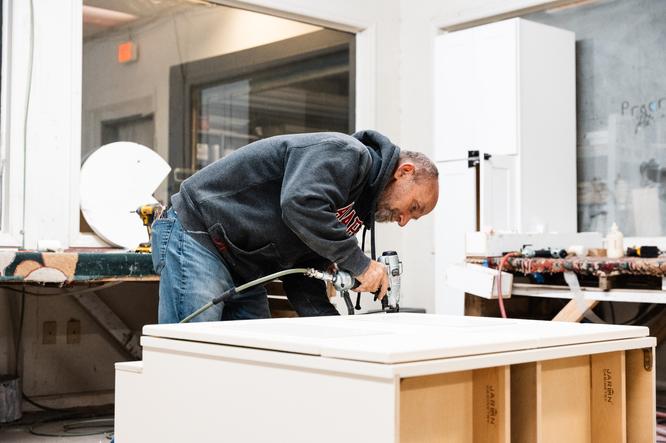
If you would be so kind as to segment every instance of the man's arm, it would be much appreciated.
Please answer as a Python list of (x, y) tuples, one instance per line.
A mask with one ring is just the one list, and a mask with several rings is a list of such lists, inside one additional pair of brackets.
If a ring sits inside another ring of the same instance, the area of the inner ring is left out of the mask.
[(346, 233), (346, 226), (336, 219), (336, 210), (346, 204), (352, 188), (366, 177), (371, 165), (371, 159), (368, 153), (358, 147), (347, 145), (339, 140), (332, 139), (312, 146), (290, 149), (285, 162), (285, 170), (281, 193), (282, 220), (307, 246), (318, 254), (358, 277), (368, 268), (370, 260), (359, 247), (356, 239)]

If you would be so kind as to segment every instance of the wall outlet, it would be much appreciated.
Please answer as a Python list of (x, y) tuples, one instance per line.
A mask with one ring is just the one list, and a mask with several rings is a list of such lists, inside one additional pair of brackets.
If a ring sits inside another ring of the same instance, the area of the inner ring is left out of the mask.
[(67, 341), (66, 339), (67, 344), (79, 344), (81, 340), (81, 325), (80, 320), (74, 319), (70, 319), (67, 323)]
[(57, 329), (57, 325), (56, 321), (45, 321), (43, 324), (43, 344), (56, 344)]

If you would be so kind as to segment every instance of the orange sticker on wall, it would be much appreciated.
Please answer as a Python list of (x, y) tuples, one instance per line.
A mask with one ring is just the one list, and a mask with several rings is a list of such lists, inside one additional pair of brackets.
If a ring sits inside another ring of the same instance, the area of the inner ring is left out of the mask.
[(117, 61), (122, 64), (134, 61), (137, 59), (137, 47), (134, 42), (128, 41), (118, 45), (117, 50)]

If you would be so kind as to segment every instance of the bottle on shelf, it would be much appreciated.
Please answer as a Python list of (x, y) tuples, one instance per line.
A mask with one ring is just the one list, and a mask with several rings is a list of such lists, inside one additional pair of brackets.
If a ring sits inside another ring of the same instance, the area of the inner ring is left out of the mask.
[(607, 258), (619, 258), (624, 256), (623, 238), (623, 234), (619, 229), (616, 223), (614, 222), (611, 228), (606, 237)]

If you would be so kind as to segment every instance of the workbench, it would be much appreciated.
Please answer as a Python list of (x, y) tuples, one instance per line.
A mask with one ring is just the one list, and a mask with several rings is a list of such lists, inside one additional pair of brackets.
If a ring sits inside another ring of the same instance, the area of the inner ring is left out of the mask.
[(77, 251), (57, 252), (47, 252), (12, 250), (0, 250), (0, 284), (11, 283), (22, 283), (64, 286), (81, 283), (87, 283), (121, 281), (158, 281), (159, 277), (153, 271), (151, 255), (124, 251), (111, 250), (107, 252), (96, 251), (92, 252)]
[(126, 282), (158, 282), (160, 277), (153, 272), (151, 254), (129, 252), (115, 249), (89, 251), (73, 250), (62, 252), (44, 252), (20, 250), (0, 250), (0, 284), (16, 291), (12, 286), (22, 286), (27, 294), (38, 295), (71, 295), (92, 318), (130, 355), (136, 358), (140, 358), (139, 336), (116, 315), (95, 292)]
[[(600, 301), (650, 303), (666, 304), (666, 257), (654, 258), (625, 257), (614, 259), (603, 257), (571, 257), (562, 259), (544, 258), (529, 258), (517, 256), (507, 258), (502, 270), (508, 272), (525, 275), (546, 274), (561, 274), (574, 279), (574, 285), (558, 285), (519, 283), (514, 283), (511, 293), (515, 295), (534, 297), (572, 299), (556, 316), (554, 320), (571, 321), (580, 321), (588, 311), (596, 306)], [(617, 281), (627, 276), (640, 277), (659, 281), (658, 286), (648, 289), (618, 287)], [(467, 263), (481, 264), (493, 268), (498, 268), (501, 257), (468, 257)], [(597, 278), (598, 284), (594, 287), (577, 285), (578, 276), (592, 276)]]
[(642, 327), (400, 313), (328, 317), (275, 319), (144, 326), (142, 339), (143, 361), (116, 363), (115, 439), (119, 443), (146, 442), (336, 442), (530, 442), (653, 442), (655, 438), (655, 399), (654, 338)]
[[(581, 274), (594, 275), (598, 277), (610, 277), (622, 275), (648, 275), (662, 277), (666, 276), (666, 257), (654, 258), (626, 257), (612, 259), (605, 257), (569, 257), (561, 259), (549, 258), (531, 258), (519, 256), (509, 256), (503, 270), (526, 273), (560, 273), (569, 271)], [(467, 262), (476, 263), (486, 263), (491, 267), (498, 267), (501, 257), (491, 257), (479, 258), (470, 257)]]

